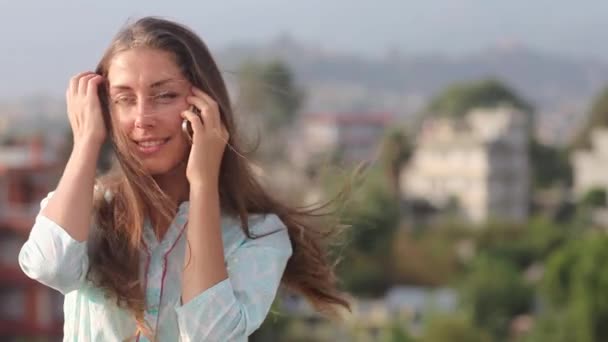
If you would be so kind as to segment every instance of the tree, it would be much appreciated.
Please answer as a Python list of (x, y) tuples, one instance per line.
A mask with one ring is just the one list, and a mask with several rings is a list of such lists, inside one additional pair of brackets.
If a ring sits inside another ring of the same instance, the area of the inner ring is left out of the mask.
[[(605, 270), (605, 266), (608, 261), (608, 236), (602, 233), (588, 235), (581, 239), (572, 241), (554, 253), (547, 262), (546, 270), (541, 289), (547, 304), (543, 317), (546, 325), (557, 322), (565, 324), (570, 328), (563, 332), (572, 341), (583, 342), (608, 341), (608, 326), (604, 325), (608, 318), (608, 294), (606, 290), (608, 286), (608, 271)], [(563, 335), (554, 340), (561, 341), (566, 341)]]
[(478, 329), (471, 320), (462, 315), (446, 316), (433, 317), (429, 324), (425, 329), (424, 333), (420, 341), (423, 342), (488, 342), (492, 341), (488, 334)]
[(402, 129), (393, 129), (387, 131), (384, 136), (382, 142), (382, 148), (381, 157), (383, 165), (390, 183), (390, 187), (397, 199), (400, 198), (400, 181), (399, 183), (400, 172), (403, 166), (410, 158), (413, 152), (413, 147), (409, 137)]
[(427, 111), (438, 115), (446, 115), (456, 117), (462, 117), (473, 108), (493, 108), (504, 104), (508, 104), (527, 113), (532, 113), (534, 108), (511, 89), (499, 81), (494, 79), (457, 83), (447, 88), (432, 99), (428, 107)]
[(255, 139), (254, 159), (262, 160), (266, 165), (282, 157), (285, 152), (285, 141), (291, 136), (287, 129), (295, 120), (303, 99), (303, 91), (296, 86), (293, 74), (286, 64), (280, 61), (263, 62), (251, 61), (241, 65), (238, 72), (238, 90), (239, 94), (235, 108), (239, 112), (241, 112), (246, 124), (257, 128), (257, 135), (250, 137)]
[(590, 148), (590, 139), (589, 139), (592, 129), (604, 127), (604, 128), (608, 127), (608, 85), (596, 97), (589, 111), (588, 117), (582, 129), (578, 132), (570, 145), (570, 149), (575, 149)]
[(581, 201), (581, 205), (592, 208), (604, 207), (608, 204), (607, 201), (607, 194), (605, 189), (601, 188), (594, 188), (585, 193)]
[(341, 221), (350, 225), (348, 230), (346, 248), (343, 253), (342, 258), (346, 261), (339, 264), (338, 272), (347, 290), (358, 295), (382, 295), (391, 283), (391, 275), (387, 268), (391, 263), (391, 251), (389, 247), (399, 223), (399, 206), (388, 189), (382, 170), (378, 168), (368, 172), (363, 183), (355, 189), (345, 207), (340, 213)]
[(300, 107), (303, 99), (303, 91), (296, 86), (293, 74), (286, 64), (277, 60), (265, 63), (252, 61), (242, 64), (238, 72), (239, 98), (237, 104), (238, 109), (254, 116), (262, 121), (266, 129), (273, 130), (284, 126), (293, 122)]
[(532, 173), (533, 186), (536, 188), (546, 188), (559, 182), (565, 185), (572, 185), (572, 167), (569, 160), (568, 151), (560, 148), (542, 144), (537, 139), (532, 139), (530, 143), (530, 159), (533, 166)]
[(525, 284), (516, 267), (508, 261), (481, 255), (474, 262), (470, 271), (465, 277), (461, 286), (461, 293), (463, 302), (468, 308), (476, 325), (491, 333), (493, 337), (501, 340), (508, 335), (510, 322), (516, 315), (527, 313), (531, 310), (532, 297), (533, 293), (531, 288)]
[(433, 231), (426, 231), (420, 234), (416, 234), (404, 229), (399, 229), (396, 233), (393, 239), (393, 264), (392, 271), (394, 280), (399, 283), (422, 286), (444, 286), (448, 285), (450, 280), (456, 276), (461, 269), (459, 264), (454, 241), (450, 241), (441, 230)]
[(549, 255), (562, 245), (567, 238), (569, 231), (568, 227), (557, 224), (545, 218), (539, 217), (531, 220), (525, 224), (497, 223), (490, 223), (481, 229), (476, 239), (479, 253), (510, 262), (520, 270), (524, 270), (533, 264), (542, 261)]

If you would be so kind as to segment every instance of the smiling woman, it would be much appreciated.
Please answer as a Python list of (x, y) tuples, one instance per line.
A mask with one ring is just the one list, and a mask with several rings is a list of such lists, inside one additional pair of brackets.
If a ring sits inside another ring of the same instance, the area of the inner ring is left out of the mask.
[(136, 150), (146, 169), (152, 175), (159, 175), (164, 174), (184, 159), (187, 152), (187, 142), (182, 138), (181, 123), (183, 119), (180, 114), (188, 107), (187, 97), (192, 93), (190, 82), (184, 78), (171, 53), (166, 51), (147, 48), (138, 48), (125, 51), (116, 55), (107, 71), (108, 75), (110, 102), (111, 112), (115, 115), (121, 131), (127, 134), (132, 143), (136, 145)]
[[(120, 31), (94, 71), (73, 76), (66, 92), (69, 119), (74, 137), (73, 151), (56, 190), (44, 199), (32, 231), (19, 256), (20, 265), (28, 276), (65, 294), (65, 341), (123, 341), (128, 339), (163, 341), (225, 341), (244, 340), (264, 322), (280, 284), (305, 296), (321, 313), (336, 314), (338, 306), (348, 307), (348, 303), (337, 289), (332, 264), (324, 248), (325, 239), (334, 227), (319, 223), (319, 208), (303, 210), (291, 208), (275, 200), (259, 184), (241, 150), (226, 87), (212, 56), (198, 36), (182, 25), (158, 18), (143, 18)], [(95, 167), (101, 145), (108, 137), (114, 147), (117, 162), (109, 173), (97, 178)], [(188, 122), (192, 130), (191, 144), (182, 130), (183, 122)]]

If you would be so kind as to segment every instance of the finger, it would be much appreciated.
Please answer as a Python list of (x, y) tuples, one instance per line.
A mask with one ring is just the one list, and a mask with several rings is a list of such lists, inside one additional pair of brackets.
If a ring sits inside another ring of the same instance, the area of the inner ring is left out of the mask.
[(222, 112), (220, 111), (220, 107), (218, 103), (208, 94), (202, 91), (201, 90), (201, 95), (206, 102), (208, 103), (211, 108), (213, 108), (213, 120), (214, 126), (212, 127), (216, 127), (220, 130), (222, 125), (223, 125), (222, 120)]
[(224, 124), (221, 124), (221, 127), (217, 134), (219, 134), (221, 139), (227, 144), (229, 143), (230, 134)]
[(220, 124), (221, 122), (220, 115), (217, 103), (208, 95), (199, 89), (193, 86), (193, 91), (196, 96), (191, 100), (198, 100), (199, 103), (202, 102), (206, 104), (206, 107), (200, 107), (204, 122), (207, 124), (207, 127), (211, 127), (215, 129), (220, 129)]
[(217, 120), (213, 117), (217, 117), (213, 113), (214, 110), (202, 98), (193, 96), (189, 96), (188, 101), (200, 110), (200, 116), (206, 128), (217, 128)]
[(195, 87), (193, 87), (193, 90), (196, 95), (202, 97), (209, 105), (213, 106), (217, 106), (217, 102), (209, 95), (203, 91)]
[(200, 117), (197, 114), (190, 110), (186, 110), (181, 113), (182, 118), (188, 120), (191, 124), (193, 131), (194, 135), (203, 133), (205, 129)]
[(85, 95), (88, 96), (97, 96), (98, 92), (97, 93), (99, 85), (103, 82), (104, 78), (100, 75), (95, 75), (95, 76), (89, 79), (88, 82), (87, 89)]
[(204, 110), (209, 106), (206, 101), (202, 98), (197, 96), (193, 96), (191, 95), (187, 97), (187, 102), (192, 105), (193, 105), (202, 112)]
[(80, 78), (78, 86), (78, 94), (82, 96), (86, 95), (87, 91), (88, 81), (97, 75), (93, 73), (90, 74), (84, 75), (84, 76)]
[(78, 74), (74, 76), (70, 79), (69, 88), (69, 92), (74, 96), (77, 92), (80, 79), (84, 76), (93, 72), (89, 71), (86, 71)]
[(218, 110), (218, 116), (219, 114), (219, 106), (217, 102), (209, 95), (200, 89), (196, 87), (192, 87), (193, 89), (193, 93), (197, 96), (202, 98), (207, 104), (209, 106), (213, 108), (217, 108)]

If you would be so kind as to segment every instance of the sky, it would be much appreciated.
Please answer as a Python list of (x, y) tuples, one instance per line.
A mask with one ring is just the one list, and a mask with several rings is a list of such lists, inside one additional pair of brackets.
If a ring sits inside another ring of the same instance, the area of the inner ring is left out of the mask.
[(393, 0), (360, 1), (350, 0), (294, 0), (148, 1), (140, 0), (68, 1), (0, 0), (0, 75), (3, 81), (0, 85), (0, 98), (38, 92), (56, 92), (72, 74), (93, 67), (114, 34), (128, 19), (149, 15), (157, 15), (182, 22), (198, 32), (213, 50), (235, 43), (261, 44), (286, 33), (303, 42), (317, 45), (329, 50), (373, 58), (383, 57), (389, 49), (397, 49), (406, 55), (444, 54), (450, 56), (461, 56), (478, 52), (489, 47), (507, 44), (520, 44), (543, 52), (578, 58), (591, 58), (608, 61), (608, 46), (605, 35), (608, 30), (608, 1), (592, 0), (569, 1), (563, 0), (508, 0), (427, 0), (423, 1)]

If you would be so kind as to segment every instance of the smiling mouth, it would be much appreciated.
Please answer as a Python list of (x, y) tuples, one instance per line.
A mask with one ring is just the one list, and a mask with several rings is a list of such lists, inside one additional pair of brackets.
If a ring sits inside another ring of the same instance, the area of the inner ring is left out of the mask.
[(148, 154), (158, 152), (170, 139), (171, 138), (167, 138), (163, 139), (159, 139), (142, 141), (134, 141), (135, 145), (136, 144), (139, 151), (145, 154)]

